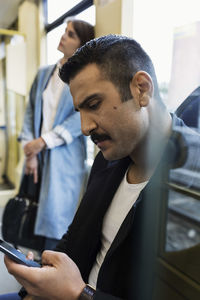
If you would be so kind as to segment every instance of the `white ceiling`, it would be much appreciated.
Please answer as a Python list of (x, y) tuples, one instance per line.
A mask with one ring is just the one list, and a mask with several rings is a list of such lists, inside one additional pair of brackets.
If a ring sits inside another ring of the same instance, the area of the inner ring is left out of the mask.
[(0, 0), (0, 28), (2, 28), (6, 29), (10, 27), (12, 23), (16, 20), (18, 12), (18, 7), (22, 0)]

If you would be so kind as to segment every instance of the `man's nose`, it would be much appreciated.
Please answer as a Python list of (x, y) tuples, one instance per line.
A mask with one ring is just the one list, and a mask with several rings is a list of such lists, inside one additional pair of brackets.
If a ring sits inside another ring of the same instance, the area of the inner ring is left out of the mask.
[(85, 136), (89, 136), (93, 130), (97, 128), (97, 125), (95, 121), (89, 116), (85, 114), (81, 114), (81, 126), (82, 132)]

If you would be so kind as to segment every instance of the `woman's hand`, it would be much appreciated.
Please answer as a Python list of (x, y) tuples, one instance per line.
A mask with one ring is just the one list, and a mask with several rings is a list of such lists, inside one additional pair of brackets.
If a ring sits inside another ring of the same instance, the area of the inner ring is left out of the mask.
[(45, 141), (40, 137), (38, 138), (33, 140), (27, 143), (24, 147), (24, 152), (26, 156), (28, 159), (31, 158), (36, 155), (44, 149), (46, 145)]
[(34, 183), (37, 183), (38, 181), (38, 161), (37, 156), (33, 156), (32, 158), (27, 158), (25, 162), (25, 174), (29, 175), (33, 175)]

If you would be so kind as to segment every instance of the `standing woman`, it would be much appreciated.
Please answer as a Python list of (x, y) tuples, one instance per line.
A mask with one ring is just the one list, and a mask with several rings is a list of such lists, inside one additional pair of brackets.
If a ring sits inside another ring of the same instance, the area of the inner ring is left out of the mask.
[(35, 227), (35, 235), (45, 236), (45, 249), (53, 249), (58, 241), (65, 232), (72, 220), (76, 210), (83, 181), (85, 173), (86, 145), (85, 137), (81, 134), (80, 114), (74, 110), (72, 98), (68, 85), (64, 84), (58, 75), (59, 68), (70, 58), (77, 49), (89, 40), (94, 38), (94, 27), (90, 24), (81, 20), (69, 20), (65, 31), (61, 38), (57, 49), (64, 54), (62, 58), (56, 65), (47, 66), (39, 70), (31, 88), (28, 105), (25, 113), (24, 122), (20, 138), (22, 142), (26, 159), (25, 162), (25, 174), (33, 174), (35, 184), (40, 180), (39, 208), (38, 209)]

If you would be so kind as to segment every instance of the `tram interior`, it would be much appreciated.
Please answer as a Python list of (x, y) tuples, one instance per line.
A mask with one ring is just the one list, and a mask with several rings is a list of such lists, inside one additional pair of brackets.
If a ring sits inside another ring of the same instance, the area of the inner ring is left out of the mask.
[[(165, 233), (158, 251), (158, 264), (164, 275), (160, 273), (158, 280), (166, 293), (166, 299), (170, 294), (171, 300), (195, 300), (200, 298), (200, 268), (194, 272), (186, 269), (183, 259), (177, 260), (176, 255), (182, 250), (186, 251), (200, 244), (200, 157), (194, 157), (194, 149), (200, 149), (200, 145), (193, 134), (193, 130), (200, 133), (200, 62), (200, 18), (196, 15), (200, 7), (198, 1), (192, 0), (190, 4), (186, 1), (165, 1), (164, 6), (169, 9), (166, 17), (159, 1), (151, 0), (148, 5), (142, 0), (109, 0), (97, 1), (93, 3), (93, 11), (86, 11), (84, 18), (95, 20), (96, 36), (112, 33), (127, 35), (138, 39), (152, 55), (157, 69), (161, 79), (159, 85), (162, 97), (171, 112), (176, 111), (177, 115), (184, 120), (191, 130), (185, 133), (186, 138), (183, 142), (190, 148), (183, 155), (183, 163), (178, 167), (171, 170), (168, 183), (169, 189), (163, 214), (161, 228)], [(70, 7), (64, 6), (52, 20), (48, 22), (46, 13), (53, 1), (49, 0), (0, 0), (0, 145), (0, 228), (3, 210), (7, 201), (17, 193), (21, 177), (24, 159), (22, 148), (17, 140), (22, 124), (24, 112), (30, 87), (38, 67), (55, 61), (55, 56), (51, 52), (52, 43), (57, 43), (56, 36), (60, 25), (53, 27), (47, 32), (48, 28), (65, 13), (80, 2), (92, 2), (94, 1), (67, 1)], [(0, 255), (0, 293), (13, 292), (18, 291), (19, 285), (12, 276), (7, 273), (3, 261), (3, 255)], [(185, 14), (180, 21), (174, 22), (173, 27), (167, 23), (171, 13), (173, 18), (178, 18), (177, 14), (184, 15), (183, 11), (177, 9), (182, 6), (185, 10)], [(89, 143), (88, 148), (89, 154), (88, 165), (91, 166), (95, 151)], [(153, 23), (151, 15), (155, 9), (156, 4), (159, 12), (155, 17), (160, 24)], [(142, 5), (147, 5), (149, 15), (144, 15)], [(194, 14), (193, 18), (189, 19), (187, 11)], [(144, 17), (149, 25), (149, 33), (144, 22)], [(169, 58), (164, 52), (162, 46), (170, 53)], [(173, 273), (174, 283), (167, 276)], [(188, 292), (182, 292), (182, 283)], [(170, 27), (170, 42), (166, 37), (169, 32)], [(160, 60), (168, 62), (162, 65)], [(193, 259), (200, 259), (196, 255)], [(110, 15), (116, 16), (110, 19)]]

